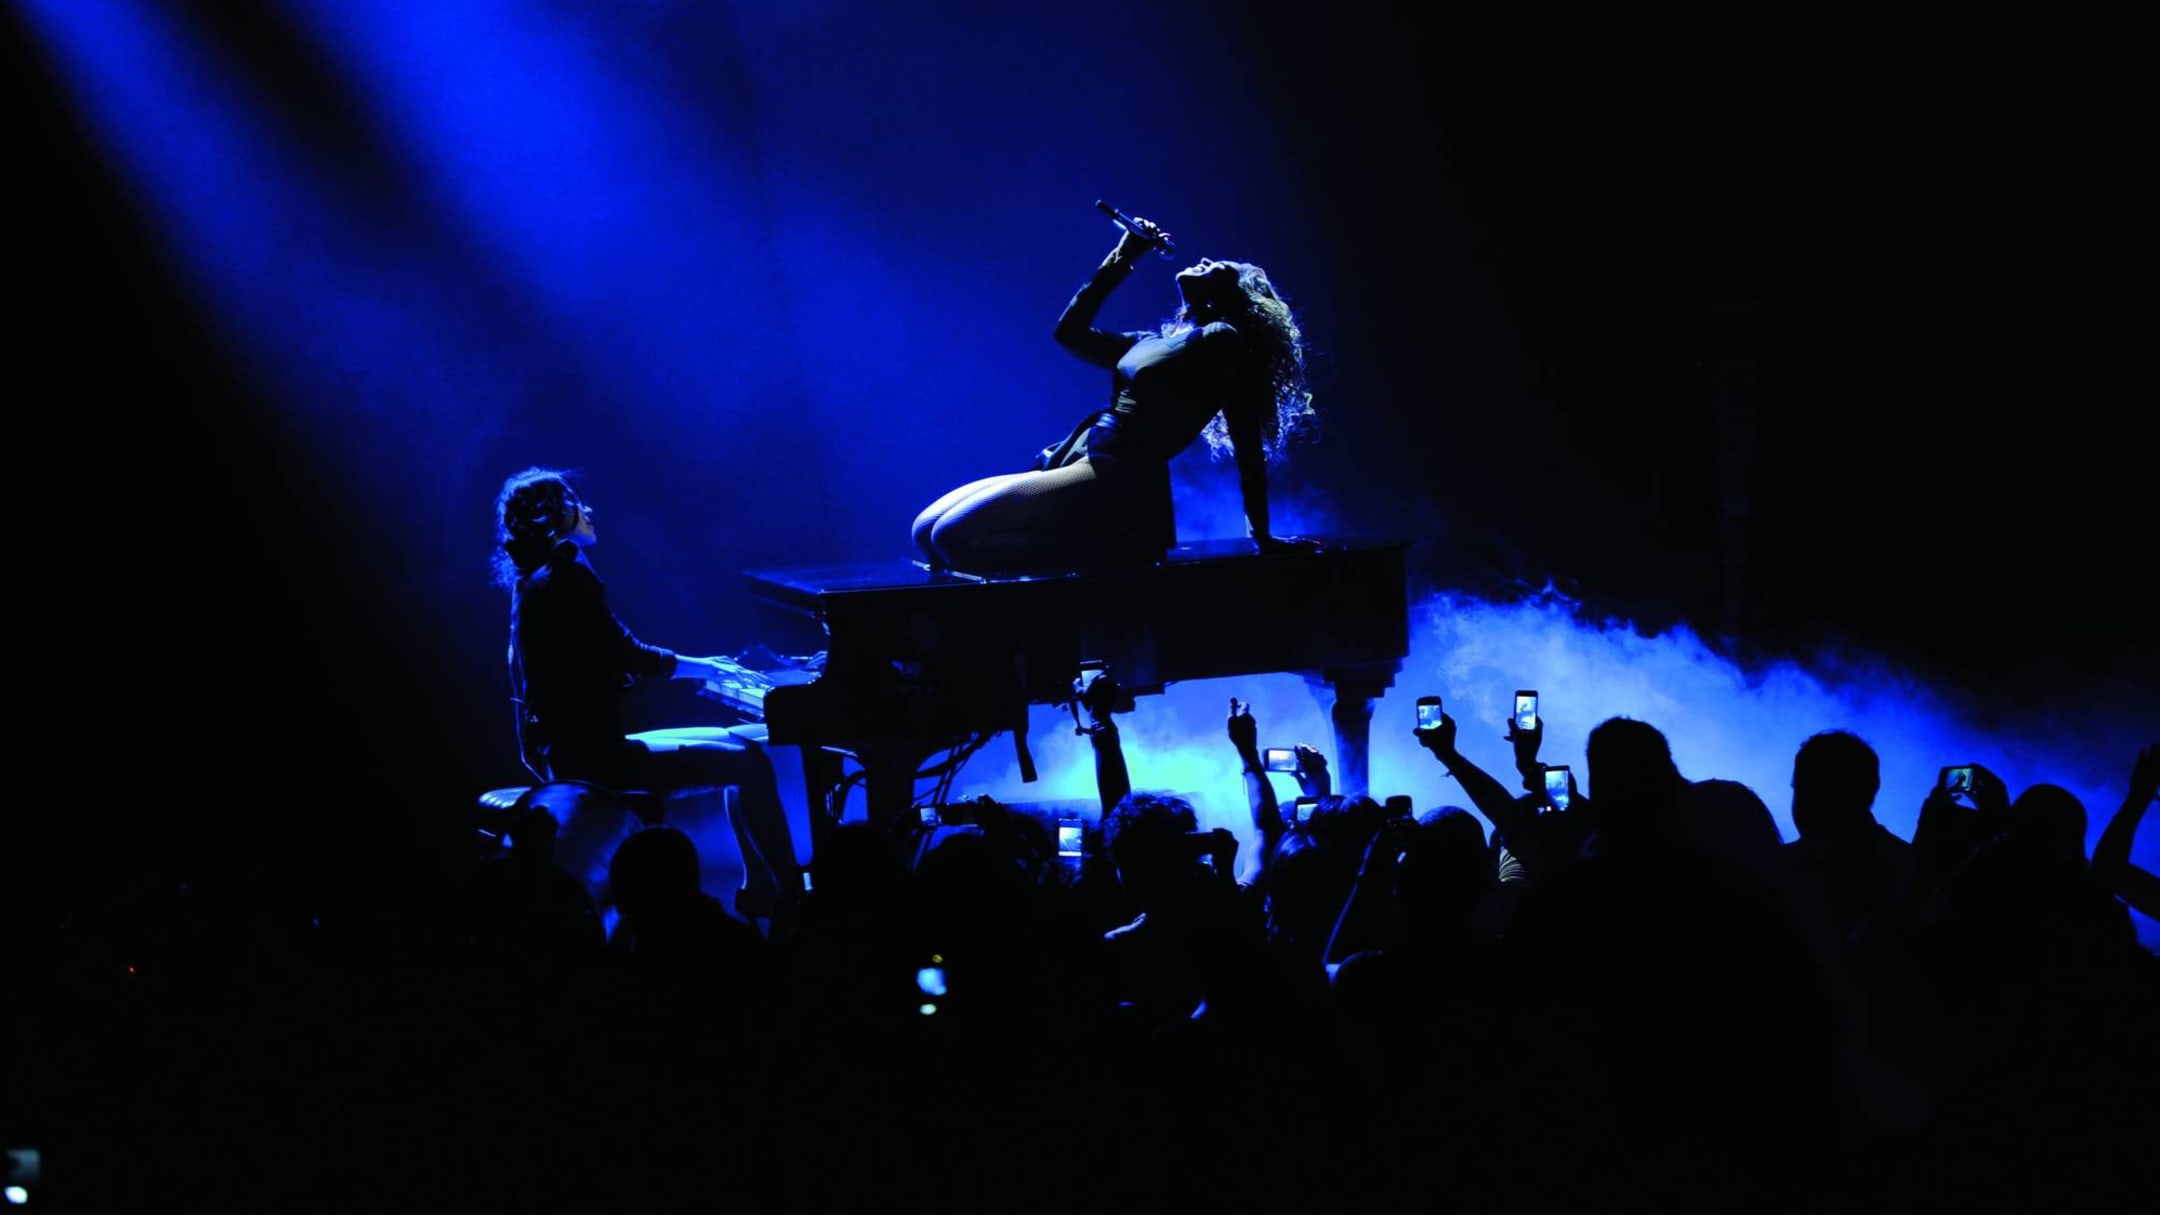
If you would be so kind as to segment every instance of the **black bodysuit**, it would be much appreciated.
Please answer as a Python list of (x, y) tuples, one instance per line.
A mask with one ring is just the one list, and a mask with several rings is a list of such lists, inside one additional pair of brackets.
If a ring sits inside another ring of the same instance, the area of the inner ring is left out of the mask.
[(1263, 398), (1265, 389), (1254, 383), (1257, 369), (1236, 329), (1222, 322), (1175, 330), (1168, 337), (1159, 332), (1106, 332), (1089, 326), (1118, 279), (1100, 272), (1071, 299), (1055, 330), (1058, 342), (1084, 360), (1113, 371), (1109, 407), (1088, 416), (1062, 442), (1042, 450), (1037, 468), (1059, 468), (1087, 457), (1120, 505), (1114, 525), (1136, 543), (1159, 553), (1177, 542), (1168, 464), (1190, 446), (1220, 409)]

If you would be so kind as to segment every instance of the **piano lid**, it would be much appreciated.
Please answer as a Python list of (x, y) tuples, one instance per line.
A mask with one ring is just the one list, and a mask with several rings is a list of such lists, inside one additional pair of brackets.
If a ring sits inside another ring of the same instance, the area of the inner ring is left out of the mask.
[(745, 571), (753, 598), (820, 624), (827, 634), (833, 668), (845, 672), (889, 667), (919, 672), (958, 693), (1051, 704), (1066, 695), (1077, 661), (1098, 658), (1130, 689), (1153, 689), (1170, 682), (1230, 675), (1372, 666), (1394, 669), (1409, 650), (1403, 558), (1407, 540), (1327, 536), (1316, 551), (1257, 555), (1246, 541), (1212, 541), (1178, 546), (1162, 562), (1133, 566), (992, 577), (933, 572), (912, 562), (828, 565)]
[(872, 592), (900, 592), (976, 586), (1013, 586), (1122, 580), (1147, 576), (1150, 572), (1202, 570), (1225, 563), (1266, 565), (1291, 577), (1298, 566), (1322, 566), (1351, 553), (1376, 551), (1400, 553), (1410, 542), (1385, 536), (1314, 537), (1321, 545), (1320, 552), (1256, 555), (1249, 540), (1225, 539), (1193, 542), (1171, 548), (1163, 561), (1141, 565), (992, 575), (930, 570), (923, 562), (900, 560), (745, 570), (753, 597), (773, 605), (814, 615), (825, 597)]

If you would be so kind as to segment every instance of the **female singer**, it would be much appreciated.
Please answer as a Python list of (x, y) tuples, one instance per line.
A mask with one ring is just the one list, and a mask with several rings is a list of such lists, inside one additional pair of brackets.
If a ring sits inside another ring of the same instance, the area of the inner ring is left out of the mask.
[(1157, 560), (1177, 542), (1168, 465), (1197, 439), (1204, 437), (1213, 456), (1234, 455), (1250, 538), (1260, 552), (1310, 548), (1309, 543), (1271, 533), (1266, 466), (1281, 456), (1285, 442), (1314, 421), (1299, 324), (1260, 266), (1204, 259), (1176, 274), (1181, 307), (1154, 332), (1108, 332), (1091, 327), (1103, 302), (1143, 256), (1168, 243), (1168, 235), (1150, 221), (1135, 219), (1059, 319), (1053, 335), (1063, 348), (1112, 373), (1109, 406), (1085, 417), (1063, 441), (1043, 450), (1032, 470), (987, 477), (949, 491), (920, 513), (913, 525), (913, 543), (934, 569), (995, 573)]

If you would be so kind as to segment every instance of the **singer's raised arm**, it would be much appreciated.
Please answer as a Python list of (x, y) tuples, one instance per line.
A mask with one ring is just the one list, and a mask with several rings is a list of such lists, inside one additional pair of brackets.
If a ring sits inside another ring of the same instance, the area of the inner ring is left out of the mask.
[(1103, 303), (1150, 246), (1128, 232), (1122, 234), (1118, 244), (1068, 303), (1055, 327), (1053, 336), (1059, 345), (1091, 364), (1112, 370), (1119, 361), (1143, 335), (1105, 331), (1093, 328), (1093, 322)]

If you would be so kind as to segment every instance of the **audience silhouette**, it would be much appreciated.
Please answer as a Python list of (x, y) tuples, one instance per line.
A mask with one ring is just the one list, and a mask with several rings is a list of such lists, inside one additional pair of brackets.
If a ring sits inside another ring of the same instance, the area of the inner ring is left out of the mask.
[[(821, 832), (797, 890), (751, 922), (703, 891), (698, 843), (597, 785), (538, 784), (506, 815), (500, 840), (449, 872), (385, 872), (423, 916), (357, 915), (348, 890), (310, 910), (303, 890), (251, 905), (228, 884), (186, 885), (75, 919), (50, 949), (77, 961), (20, 1019), (45, 1048), (11, 1055), (7, 1083), (48, 1109), (66, 1092), (136, 1119), (110, 1133), (64, 1113), (5, 1125), (55, 1162), (99, 1159), (107, 1132), (153, 1173), (114, 1171), (74, 1183), (79, 1206), (152, 1206), (171, 1199), (309, 1209), (398, 1205), (654, 1210), (725, 1200), (781, 1210), (1293, 1207), (1405, 1198), (1535, 1210), (1570, 1204), (1808, 1209), (2127, 1205), (2151, 1198), (2144, 1163), (2160, 1129), (2160, 968), (2132, 931), (2131, 907), (2151, 914), (2156, 882), (2132, 842), (2160, 782), (2160, 749), (2142, 749), (2088, 859), (2088, 808), (2052, 780), (2012, 792), (1982, 764), (1925, 792), (1911, 842), (1875, 817), (1886, 767), (1872, 744), (1846, 728), (1807, 734), (1791, 754), (1791, 841), (1753, 788), (1683, 773), (1660, 726), (1621, 714), (1591, 728), (1564, 806), (1546, 787), (1545, 731), (1505, 722), (1519, 789), (1463, 756), (1454, 717), (1415, 732), (1467, 803), (1411, 813), (1402, 800), (1333, 792), (1322, 748), (1295, 747), (1298, 801), (1284, 804), (1262, 762), (1252, 704), (1233, 698), (1226, 726), (1251, 822), (1218, 829), (1123, 753), (1117, 717), (1145, 713), (1107, 672), (1075, 687), (1075, 716), (1099, 782), (1078, 858), (1062, 856), (1055, 819), (979, 797), (897, 828), (850, 820)], [(200, 1169), (233, 1134), (289, 1147), (237, 1174)], [(321, 1139), (301, 1140), (276, 1110), (311, 1111), (340, 1102)], [(390, 1172), (347, 1180), (356, 1153)]]

